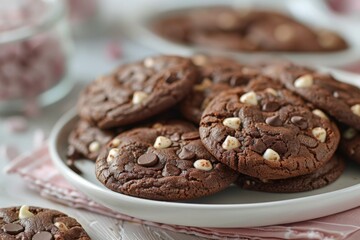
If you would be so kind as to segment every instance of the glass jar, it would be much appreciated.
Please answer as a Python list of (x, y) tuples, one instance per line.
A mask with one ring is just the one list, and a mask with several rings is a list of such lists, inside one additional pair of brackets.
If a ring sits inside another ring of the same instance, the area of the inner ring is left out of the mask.
[(17, 111), (24, 111), (29, 104), (43, 106), (53, 103), (66, 95), (71, 89), (73, 84), (68, 77), (68, 70), (70, 53), (72, 45), (66, 20), (63, 1), (55, 0), (0, 0), (0, 113), (5, 113)]

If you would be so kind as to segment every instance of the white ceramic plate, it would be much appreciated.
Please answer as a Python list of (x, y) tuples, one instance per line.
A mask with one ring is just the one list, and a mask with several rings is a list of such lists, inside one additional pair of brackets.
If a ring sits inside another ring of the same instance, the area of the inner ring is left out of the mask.
[[(89, 161), (79, 162), (79, 167), (85, 175), (79, 175), (69, 169), (65, 163), (66, 157), (67, 137), (76, 120), (75, 111), (71, 111), (62, 117), (55, 126), (50, 136), (50, 153), (55, 164), (66, 179), (78, 189), (95, 201), (122, 213), (142, 219), (163, 223), (202, 227), (244, 227), (270, 225), (300, 221), (324, 216), (343, 211), (360, 205), (360, 167), (348, 163), (345, 172), (337, 181), (330, 185), (321, 189), (303, 193), (285, 194), (276, 194), (242, 190), (234, 186), (211, 196), (185, 202), (167, 202), (150, 200), (133, 197), (114, 192), (102, 186), (96, 179), (94, 172), (94, 164)], [(342, 80), (360, 86), (360, 76), (345, 72), (326, 69)]]
[[(360, 51), (360, 32), (358, 29), (358, 23), (349, 21), (345, 22), (340, 18), (323, 8), (317, 7), (317, 4), (312, 4), (314, 0), (292, 1), (270, 1), (264, 0), (242, 1), (234, 1), (230, 0), (224, 1), (183, 1), (179, 2), (158, 0), (139, 5), (135, 10), (127, 14), (125, 12), (126, 17), (124, 29), (132, 39), (150, 48), (165, 54), (188, 55), (196, 53), (206, 53), (229, 56), (237, 59), (243, 62), (255, 62), (275, 58), (281, 58), (302, 64), (312, 64), (326, 66), (343, 66), (354, 62), (359, 59)], [(196, 46), (190, 46), (173, 42), (163, 38), (149, 29), (149, 24), (154, 20), (163, 16), (171, 11), (178, 11), (178, 10), (211, 5), (227, 5), (237, 7), (271, 9), (289, 14), (300, 21), (310, 26), (323, 28), (333, 30), (339, 33), (346, 39), (349, 44), (349, 48), (343, 51), (326, 53), (313, 52), (305, 53), (283, 52), (253, 52), (249, 53), (226, 50), (219, 50)], [(301, 12), (296, 10), (301, 8)]]

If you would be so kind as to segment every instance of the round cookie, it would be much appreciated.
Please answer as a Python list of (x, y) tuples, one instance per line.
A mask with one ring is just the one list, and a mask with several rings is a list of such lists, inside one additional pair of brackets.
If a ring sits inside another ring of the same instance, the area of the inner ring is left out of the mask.
[(272, 12), (257, 12), (258, 17), (254, 19), (247, 29), (246, 39), (256, 45), (261, 49), (267, 51), (281, 51), (304, 52), (331, 51), (339, 51), (347, 48), (346, 42), (338, 35), (329, 31), (312, 29), (284, 15)]
[(90, 238), (82, 227), (75, 219), (70, 217), (65, 214), (55, 210), (47, 209), (36, 207), (21, 206), (21, 207), (0, 208), (0, 239), (21, 239), (44, 240), (61, 239), (84, 240), (90, 240)]
[(204, 32), (198, 31), (200, 32), (192, 32), (188, 37), (189, 41), (194, 44), (200, 46), (205, 46), (209, 48), (213, 48), (226, 50), (247, 51), (259, 51), (259, 46), (255, 43), (249, 40), (243, 36), (237, 33), (229, 32)]
[(344, 125), (340, 125), (341, 137), (339, 147), (342, 152), (345, 155), (352, 160), (358, 163), (360, 163), (360, 136), (359, 132), (355, 129)]
[(237, 179), (237, 173), (215, 159), (206, 149), (202, 144), (197, 130), (193, 125), (186, 122), (178, 121), (170, 121), (165, 124), (160, 123), (156, 123), (149, 127), (138, 128), (122, 133), (115, 138), (119, 140), (119, 145), (110, 144), (100, 154), (96, 162), (96, 175), (99, 181), (111, 190), (132, 196), (157, 200), (163, 200), (168, 201), (190, 199), (209, 195), (219, 191), (225, 188)]
[(322, 109), (339, 121), (360, 130), (360, 89), (347, 83), (337, 81), (335, 78), (328, 74), (320, 73), (311, 69), (287, 63), (287, 64), (270, 65), (264, 68), (264, 73), (269, 75), (275, 79), (279, 80), (289, 89), (295, 92), (299, 95), (319, 108)]
[(235, 86), (246, 85), (251, 80), (255, 78), (259, 75), (260, 71), (253, 67), (244, 66), (232, 59), (220, 57), (212, 57), (201, 55), (196, 55), (192, 57), (194, 64), (198, 66), (200, 73), (196, 83), (193, 87), (192, 91), (180, 104), (180, 110), (183, 116), (194, 123), (199, 124), (203, 110), (211, 100), (221, 92)]
[(90, 84), (82, 93), (79, 100), (78, 107), (79, 115), (88, 121), (95, 124), (102, 129), (127, 125), (146, 119), (159, 113), (174, 105), (189, 93), (197, 77), (197, 70), (190, 59), (173, 56), (158, 56), (149, 58), (139, 62), (124, 65), (120, 67), (112, 74), (98, 79)]
[(345, 165), (343, 160), (339, 155), (334, 155), (325, 165), (316, 170), (312, 173), (306, 175), (284, 179), (276, 180), (272, 180), (260, 179), (241, 174), (240, 175), (236, 183), (239, 186), (244, 189), (251, 190), (261, 191), (265, 192), (286, 193), (292, 193), (308, 191), (314, 190), (323, 187), (332, 183), (338, 179), (344, 171)]
[(263, 90), (253, 91), (237, 88), (232, 90), (225, 91), (213, 100), (204, 111), (200, 124), (200, 133), (201, 139), (206, 148), (220, 161), (243, 174), (262, 179), (281, 179), (308, 174), (323, 166), (333, 155), (338, 145), (340, 136), (336, 125), (327, 118), (320, 115), (318, 110), (313, 112), (305, 104), (302, 99), (286, 89), (276, 89), (267, 88)]
[(79, 119), (74, 128), (71, 132), (68, 138), (68, 144), (69, 142), (67, 158), (74, 160), (85, 157), (86, 158), (95, 161), (102, 147), (117, 135), (121, 131), (120, 129), (106, 130), (102, 130), (88, 122), (84, 120)]

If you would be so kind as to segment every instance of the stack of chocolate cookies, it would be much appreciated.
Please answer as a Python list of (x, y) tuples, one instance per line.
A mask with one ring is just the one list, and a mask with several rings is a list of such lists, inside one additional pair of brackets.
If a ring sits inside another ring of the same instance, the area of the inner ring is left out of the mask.
[[(334, 182), (344, 171), (344, 161), (339, 151), (355, 161), (360, 159), (359, 136), (356, 129), (360, 129), (360, 89), (338, 81), (330, 75), (289, 63), (272, 65), (247, 66), (227, 58), (197, 55), (190, 58), (171, 56), (150, 57), (138, 62), (123, 65), (110, 74), (100, 78), (89, 84), (80, 95), (78, 106), (79, 120), (69, 137), (69, 162), (72, 166), (75, 160), (84, 158), (96, 161), (95, 172), (97, 179), (106, 187), (116, 192), (143, 198), (170, 201), (182, 200), (205, 196), (218, 192), (234, 183), (245, 189), (272, 192), (298, 192), (316, 189)], [(337, 126), (341, 127), (342, 137)]]

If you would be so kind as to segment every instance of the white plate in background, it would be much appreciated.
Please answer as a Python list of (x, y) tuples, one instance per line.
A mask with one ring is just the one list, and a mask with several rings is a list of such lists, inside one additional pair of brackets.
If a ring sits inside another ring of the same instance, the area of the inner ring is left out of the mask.
[[(286, 59), (301, 64), (331, 66), (344, 66), (360, 59), (360, 32), (358, 24), (345, 21), (328, 11), (319, 4), (311, 4), (312, 0), (308, 0), (298, 1), (294, 0), (282, 1), (255, 0), (249, 1), (185, 1), (178, 2), (157, 0), (140, 4), (128, 13), (124, 13), (123, 22), (126, 33), (134, 40), (150, 48), (165, 54), (190, 55), (199, 52), (233, 57), (243, 62), (255, 62), (274, 58)], [(342, 51), (325, 53), (321, 52), (295, 53), (293, 52), (241, 52), (226, 50), (213, 49), (196, 46), (190, 46), (170, 41), (156, 34), (148, 28), (150, 22), (164, 15), (169, 11), (173, 11), (190, 8), (216, 5), (224, 5), (233, 6), (239, 8), (259, 8), (279, 11), (291, 15), (296, 19), (312, 27), (318, 27), (332, 30), (339, 33), (349, 44), (349, 48)]]
[[(61, 173), (71, 184), (97, 202), (122, 213), (142, 219), (162, 223), (202, 227), (251, 227), (287, 223), (306, 220), (321, 217), (350, 209), (360, 205), (360, 167), (348, 163), (345, 172), (337, 181), (321, 189), (301, 193), (279, 194), (243, 190), (233, 186), (214, 195), (184, 202), (168, 202), (144, 199), (129, 196), (114, 192), (106, 188), (95, 179), (94, 164), (89, 161), (80, 161), (78, 165), (84, 174), (80, 176), (74, 172), (65, 164), (66, 158), (67, 138), (77, 118), (75, 111), (71, 111), (62, 117), (54, 127), (50, 137), (50, 152), (54, 163)], [(320, 69), (330, 72), (340, 80), (360, 86), (360, 75), (329, 69)]]

